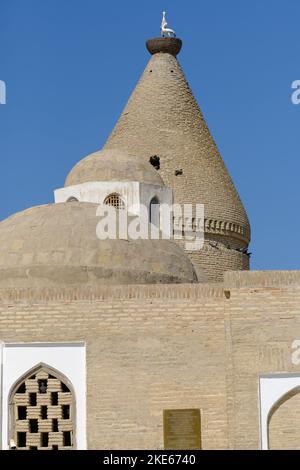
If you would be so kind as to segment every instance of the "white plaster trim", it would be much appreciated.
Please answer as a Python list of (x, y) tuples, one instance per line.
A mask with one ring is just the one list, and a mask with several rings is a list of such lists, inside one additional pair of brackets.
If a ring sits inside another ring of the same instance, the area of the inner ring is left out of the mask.
[(275, 374), (271, 375), (265, 375), (260, 377), (259, 385), (260, 403), (260, 417), (261, 439), (261, 450), (269, 450), (268, 433), (268, 419), (270, 412), (275, 404), (286, 394), (298, 386), (300, 386), (300, 374)]
[(76, 433), (77, 449), (84, 450), (87, 448), (86, 432), (86, 348), (84, 343), (79, 343), (71, 342), (69, 343), (12, 343), (4, 344), (2, 349), (3, 361), (3, 377), (1, 389), (2, 391), (2, 421), (1, 425), (2, 431), (2, 449), (8, 449), (8, 400), (11, 388), (20, 377), (38, 364), (42, 362), (59, 371), (69, 379), (73, 386), (75, 392), (76, 408)]

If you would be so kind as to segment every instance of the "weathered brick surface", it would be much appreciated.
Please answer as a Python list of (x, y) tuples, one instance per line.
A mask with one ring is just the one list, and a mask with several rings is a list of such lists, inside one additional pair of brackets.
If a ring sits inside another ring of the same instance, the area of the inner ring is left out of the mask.
[[(224, 285), (141, 286), (102, 288), (97, 289), (6, 290), (0, 292), (0, 338), (4, 341), (85, 341), (87, 346), (87, 427), (89, 448), (163, 448), (162, 413), (164, 408), (200, 408), (202, 412), (202, 434), (203, 448), (241, 448), (255, 449), (260, 447), (258, 382), (260, 374), (290, 372), (300, 372), (300, 365), (296, 366), (291, 363), (291, 343), (300, 337), (300, 292), (299, 273), (244, 273), (228, 273)], [(282, 433), (287, 422), (285, 417), (282, 426), (274, 421), (275, 437)]]
[[(228, 334), (227, 349), (230, 353), (228, 357), (228, 386), (227, 390), (228, 402), (229, 433), (230, 447), (237, 449), (256, 449), (260, 447), (259, 400), (258, 388), (260, 374), (300, 373), (300, 365), (294, 365), (291, 360), (293, 340), (300, 339), (300, 295), (299, 272), (261, 272), (245, 273), (231, 273), (226, 276), (226, 281), (231, 284), (230, 293), (230, 298), (225, 300), (225, 308), (227, 325), (230, 329)], [(277, 420), (275, 434), (281, 433), (286, 425), (286, 417), (280, 429)], [(290, 432), (294, 435), (299, 431), (295, 428)], [(293, 409), (297, 414), (297, 406)], [(275, 440), (277, 446), (279, 440)]]
[(284, 450), (300, 450), (300, 427), (299, 423), (300, 419), (300, 394), (298, 389), (287, 395), (284, 402), (275, 410), (270, 420), (269, 431), (269, 448), (273, 450), (279, 449)]
[[(232, 238), (237, 239), (240, 248), (245, 248), (249, 242), (250, 230), (247, 216), (238, 194), (211, 135), (201, 112), (176, 58), (169, 53), (157, 53), (152, 56), (106, 144), (104, 149), (123, 149), (139, 155), (148, 163), (151, 156), (159, 155), (161, 164), (160, 173), (166, 185), (173, 189), (175, 202), (180, 204), (189, 203), (195, 204), (202, 203), (205, 207), (205, 233), (219, 235), (225, 244), (232, 245)], [(198, 267), (204, 270), (210, 281), (221, 281), (223, 272), (229, 269), (237, 270), (249, 268), (243, 255), (238, 256), (235, 252), (225, 254), (220, 258), (216, 250), (209, 250), (198, 255), (190, 254), (191, 258)], [(176, 176), (175, 173), (179, 168), (183, 174)]]
[(87, 341), (87, 423), (89, 448), (163, 448), (162, 415), (164, 408), (181, 408), (190, 407), (201, 408), (203, 424), (203, 447), (208, 448), (222, 448), (227, 446), (227, 429), (225, 379), (223, 304), (222, 287), (202, 286), (156, 286), (136, 287), (100, 290), (93, 292), (49, 291), (39, 295), (39, 300), (33, 300), (39, 293), (26, 291), (10, 293), (3, 291), (0, 309), (0, 325), (1, 339), (5, 341)]

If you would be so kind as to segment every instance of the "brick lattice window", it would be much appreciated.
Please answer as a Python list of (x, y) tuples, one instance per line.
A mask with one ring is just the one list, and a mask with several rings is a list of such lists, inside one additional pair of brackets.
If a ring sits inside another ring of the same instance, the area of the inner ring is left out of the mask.
[(104, 204), (107, 205), (114, 207), (117, 209), (124, 209), (125, 207), (124, 201), (122, 199), (117, 193), (113, 193), (106, 197), (105, 201), (104, 199)]
[(70, 450), (75, 448), (74, 441), (74, 425), (75, 421), (74, 416), (75, 411), (74, 398), (74, 394), (71, 386), (65, 378), (51, 368), (41, 365), (37, 369), (32, 370), (15, 385), (12, 391), (10, 399), (10, 440), (14, 440), (17, 449), (24, 450)]

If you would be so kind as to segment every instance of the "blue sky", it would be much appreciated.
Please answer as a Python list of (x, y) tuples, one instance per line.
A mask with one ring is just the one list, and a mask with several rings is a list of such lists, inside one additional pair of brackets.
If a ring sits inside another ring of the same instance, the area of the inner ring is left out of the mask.
[(1, 165), (0, 204), (0, 219), (31, 206), (53, 201), (53, 190), (63, 186), (65, 177), (74, 164), (86, 155), (103, 146), (149, 58), (144, 43), (147, 38), (159, 35), (162, 10), (166, 10), (169, 26), (174, 27), (184, 43), (179, 59), (248, 212), (252, 227), (252, 269), (296, 269), (300, 267), (299, 241), (300, 107), (291, 103), (291, 83), (300, 78), (300, 41), (299, 36), (300, 0), (188, 0), (115, 1), (89, 0), (0, 0), (0, 78), (7, 84), (7, 105), (0, 105), (0, 159)]

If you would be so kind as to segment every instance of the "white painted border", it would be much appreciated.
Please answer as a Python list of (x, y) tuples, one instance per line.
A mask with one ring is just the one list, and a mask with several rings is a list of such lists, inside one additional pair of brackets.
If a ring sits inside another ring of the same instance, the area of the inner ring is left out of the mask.
[(260, 418), (261, 440), (261, 450), (268, 450), (269, 446), (268, 439), (268, 420), (269, 414), (274, 405), (286, 394), (298, 386), (300, 386), (300, 374), (276, 374), (272, 375), (265, 375), (260, 377), (259, 385), (260, 405)]
[(56, 369), (68, 378), (72, 384), (75, 391), (76, 409), (76, 433), (77, 449), (86, 450), (86, 352), (85, 343), (3, 343), (2, 348), (3, 369), (2, 382), (2, 423), (2, 449), (8, 449), (8, 399), (11, 388), (19, 378), (29, 370), (42, 362)]

